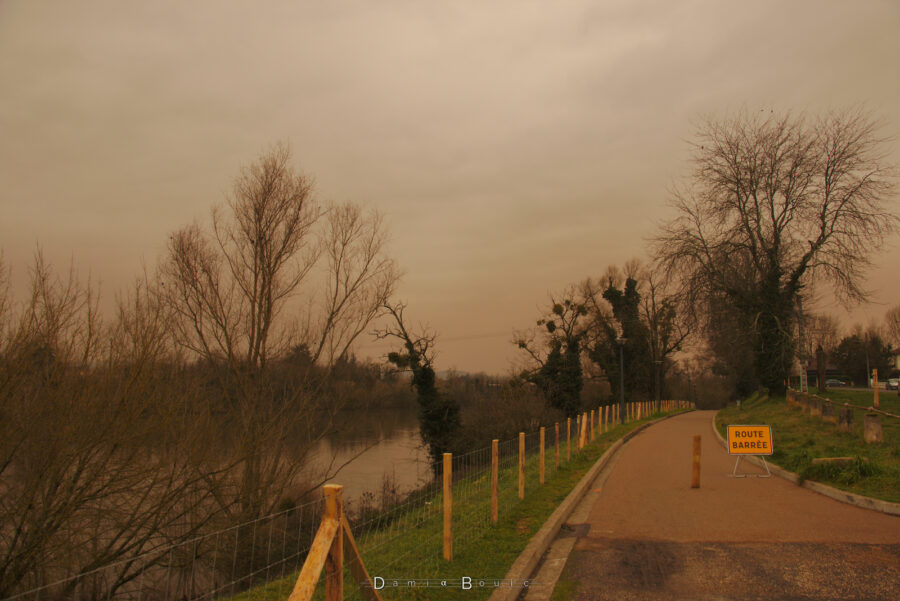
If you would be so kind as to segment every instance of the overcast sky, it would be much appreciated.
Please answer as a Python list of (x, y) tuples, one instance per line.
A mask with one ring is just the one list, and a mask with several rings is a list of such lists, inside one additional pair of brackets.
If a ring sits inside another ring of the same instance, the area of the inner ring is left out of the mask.
[[(438, 333), (438, 368), (504, 373), (515, 354), (512, 330), (532, 325), (549, 293), (633, 257), (646, 257), (646, 239), (671, 212), (666, 207), (670, 183), (688, 174), (688, 143), (701, 116), (764, 109), (816, 112), (863, 104), (885, 122), (885, 135), (900, 134), (900, 1), (727, 2), (713, 1), (342, 1), (238, 2), (234, 1), (56, 2), (0, 0), (0, 247), (20, 284), (38, 243), (58, 267), (73, 261), (81, 274), (100, 280), (106, 302), (163, 253), (168, 233), (196, 219), (204, 220), (241, 169), (277, 140), (290, 142), (297, 167), (315, 178), (319, 200), (353, 200), (385, 212), (392, 234), (391, 251), (405, 273), (399, 292), (415, 321), (428, 322)], [(900, 300), (900, 239), (877, 255), (869, 283), (875, 303), (849, 315), (837, 306), (828, 310), (845, 321), (877, 319)], [(891, 162), (900, 164), (897, 139), (887, 147)], [(380, 352), (364, 341), (361, 355)]]

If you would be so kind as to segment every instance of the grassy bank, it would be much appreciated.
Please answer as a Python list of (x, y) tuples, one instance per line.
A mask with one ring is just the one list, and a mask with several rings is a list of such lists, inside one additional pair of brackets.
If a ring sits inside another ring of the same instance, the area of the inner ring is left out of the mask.
[[(788, 405), (784, 397), (769, 398), (753, 396), (742, 403), (741, 407), (729, 407), (719, 412), (715, 421), (724, 438), (726, 424), (767, 424), (772, 426), (775, 452), (767, 460), (783, 468), (796, 473), (803, 479), (818, 481), (842, 490), (893, 502), (900, 502), (900, 419), (882, 417), (884, 442), (868, 444), (863, 441), (863, 418), (866, 411), (855, 409), (852, 432), (841, 432), (836, 425), (823, 422), (820, 417), (813, 417), (803, 413), (800, 408)], [(841, 409), (841, 402), (870, 407), (872, 403), (872, 391), (834, 390), (824, 396), (833, 399), (836, 411)], [(882, 410), (900, 415), (900, 400), (895, 393), (886, 394), (882, 391), (880, 402)], [(812, 465), (813, 458), (854, 457), (853, 462), (841, 465)]]
[[(485, 469), (475, 469), (453, 485), (453, 507), (454, 557), (452, 563), (442, 560), (442, 497), (436, 489), (430, 496), (420, 496), (418, 503), (403, 507), (389, 519), (356, 534), (363, 558), (371, 575), (385, 578), (386, 586), (381, 592), (383, 599), (437, 600), (465, 598), (474, 601), (487, 599), (494, 590), (489, 579), (502, 579), (532, 537), (601, 455), (618, 439), (650, 419), (637, 422), (618, 426), (598, 437), (580, 453), (574, 453), (570, 461), (565, 463), (565, 445), (561, 443), (561, 466), (555, 469), (552, 437), (548, 433), (547, 474), (544, 486), (539, 485), (538, 453), (529, 454), (526, 463), (526, 493), (524, 501), (517, 497), (517, 466), (515, 455), (510, 453), (507, 461), (501, 460), (499, 475), (500, 518), (497, 524), (490, 523), (490, 474), (488, 461)], [(297, 572), (234, 597), (232, 601), (272, 601), (286, 598), (297, 577)], [(432, 583), (444, 578), (458, 582), (462, 576), (472, 577), (474, 587), (464, 592), (458, 587), (407, 588), (407, 581), (429, 579)], [(361, 598), (346, 569), (345, 599)], [(315, 599), (324, 598), (321, 581)], [(478, 580), (486, 580), (485, 588), (478, 588)], [(400, 587), (392, 588), (392, 579), (397, 579)]]

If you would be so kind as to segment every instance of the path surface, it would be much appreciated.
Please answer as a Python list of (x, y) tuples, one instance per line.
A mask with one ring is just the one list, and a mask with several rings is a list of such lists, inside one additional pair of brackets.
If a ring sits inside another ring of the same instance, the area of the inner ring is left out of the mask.
[[(837, 502), (779, 478), (730, 478), (734, 460), (716, 440), (710, 425), (714, 412), (696, 411), (664, 421), (641, 432), (623, 447), (612, 466), (599, 479), (582, 510), (574, 513), (569, 523), (577, 538), (562, 579), (575, 583), (574, 600), (745, 600), (900, 599), (900, 518)], [(692, 438), (696, 434), (702, 435), (701, 488), (690, 489)], [(741, 471), (760, 473), (759, 469), (743, 461)]]

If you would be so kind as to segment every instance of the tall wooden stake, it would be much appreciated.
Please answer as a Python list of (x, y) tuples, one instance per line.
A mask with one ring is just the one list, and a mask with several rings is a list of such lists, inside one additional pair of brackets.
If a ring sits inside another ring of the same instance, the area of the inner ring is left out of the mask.
[(452, 526), (452, 453), (443, 453), (443, 556), (445, 560), (452, 561), (453, 551)]
[(543, 485), (545, 481), (545, 427), (541, 426), (539, 431), (540, 445), (540, 452), (539, 450), (540, 460), (539, 479), (540, 485)]
[(879, 401), (879, 395), (878, 374), (878, 370), (873, 368), (872, 373), (873, 377), (874, 399), (874, 407), (878, 408), (880, 406)]
[(497, 438), (492, 441), (492, 464), (491, 487), (491, 519), (493, 523), (497, 523), (498, 519), (498, 485), (499, 463), (499, 452), (498, 448), (499, 442)]
[(555, 466), (558, 470), (560, 463), (559, 437), (559, 424), (557, 421), (555, 424)]
[(520, 499), (524, 499), (525, 487), (525, 436), (524, 432), (519, 432), (519, 462), (518, 495)]

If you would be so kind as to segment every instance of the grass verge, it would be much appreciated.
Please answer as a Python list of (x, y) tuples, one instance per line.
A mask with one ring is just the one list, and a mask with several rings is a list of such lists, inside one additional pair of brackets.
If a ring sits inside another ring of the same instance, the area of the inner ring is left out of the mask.
[[(558, 469), (550, 469), (543, 487), (538, 482), (538, 453), (531, 454), (526, 460), (526, 495), (522, 501), (517, 497), (517, 464), (501, 464), (499, 472), (500, 516), (497, 525), (490, 522), (489, 471), (476, 473), (454, 483), (454, 557), (452, 562), (443, 561), (441, 554), (442, 528), (441, 497), (437, 493), (420, 507), (410, 507), (403, 514), (393, 518), (386, 529), (358, 535), (361, 553), (371, 576), (381, 576), (387, 583), (380, 592), (383, 599), (442, 600), (463, 598), (473, 601), (487, 599), (494, 590), (492, 580), (502, 579), (533, 536), (591, 467), (614, 442), (658, 415), (617, 427), (599, 436), (580, 453), (574, 453), (570, 462), (562, 462)], [(273, 581), (234, 597), (231, 601), (273, 601), (287, 597), (298, 575), (294, 573), (281, 580)], [(436, 586), (409, 588), (407, 582), (414, 579), (420, 582), (426, 578), (433, 583), (445, 579), (458, 583), (453, 587)], [(345, 569), (344, 599), (361, 599), (356, 586)], [(463, 576), (472, 577), (473, 589), (462, 591), (458, 584)], [(547, 465), (554, 465), (552, 444), (548, 444)], [(321, 581), (313, 599), (324, 599), (323, 585)], [(399, 583), (397, 589), (392, 586), (394, 578)]]
[[(852, 432), (841, 432), (837, 426), (803, 413), (800, 408), (788, 405), (784, 397), (767, 398), (754, 395), (742, 403), (741, 407), (729, 407), (718, 412), (716, 424), (724, 438), (727, 424), (767, 424), (772, 427), (774, 452), (767, 460), (785, 469), (797, 473), (801, 480), (813, 480), (853, 493), (893, 502), (900, 502), (900, 419), (882, 417), (884, 442), (868, 444), (863, 441), (863, 410), (855, 410)], [(845, 402), (865, 406), (872, 405), (872, 393), (863, 391), (832, 391), (823, 396), (833, 399), (836, 411)], [(882, 394), (881, 409), (893, 413), (900, 413), (900, 400)], [(813, 458), (852, 457), (853, 461), (842, 464), (812, 464)]]

